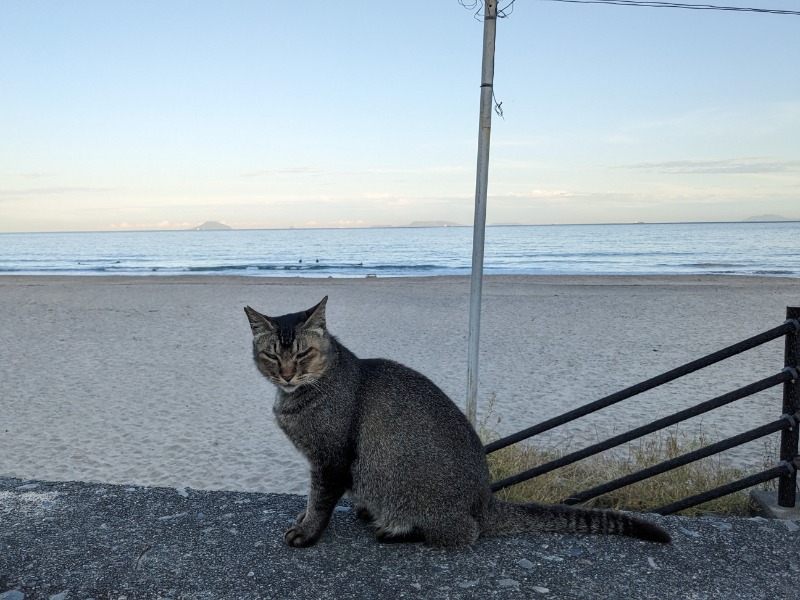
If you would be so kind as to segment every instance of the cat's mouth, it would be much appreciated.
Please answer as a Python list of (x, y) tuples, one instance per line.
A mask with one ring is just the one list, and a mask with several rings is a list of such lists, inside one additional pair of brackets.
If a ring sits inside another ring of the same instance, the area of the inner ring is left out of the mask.
[(286, 393), (291, 393), (296, 390), (299, 386), (299, 384), (279, 384), (279, 388), (285, 392)]

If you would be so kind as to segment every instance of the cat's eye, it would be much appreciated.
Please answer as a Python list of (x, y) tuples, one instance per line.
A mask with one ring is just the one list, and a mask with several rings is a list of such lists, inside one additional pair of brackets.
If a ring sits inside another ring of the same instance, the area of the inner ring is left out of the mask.
[(259, 353), (259, 356), (275, 362), (279, 362), (279, 358), (276, 355), (263, 351)]
[(302, 351), (297, 353), (296, 358), (298, 360), (300, 360), (310, 355), (313, 350), (313, 346)]

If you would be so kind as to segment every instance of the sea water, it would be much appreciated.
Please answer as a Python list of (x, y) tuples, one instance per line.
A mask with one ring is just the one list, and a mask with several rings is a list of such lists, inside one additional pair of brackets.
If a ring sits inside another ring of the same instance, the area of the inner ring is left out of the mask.
[[(178, 231), (55, 233), (0, 233), (0, 274), (119, 275), (157, 275), (230, 274), (253, 276), (359, 277), (371, 275), (382, 277), (468, 275), (472, 267), (472, 227)], [(486, 231), (484, 270), (486, 274), (627, 274), (631, 275), (720, 274), (800, 277), (800, 222), (765, 223), (695, 223), (525, 226), (488, 227)]]

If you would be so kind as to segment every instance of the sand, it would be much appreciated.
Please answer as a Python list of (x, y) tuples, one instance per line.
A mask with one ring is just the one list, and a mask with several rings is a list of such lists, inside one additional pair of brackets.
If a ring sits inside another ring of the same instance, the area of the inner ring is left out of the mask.
[[(469, 282), (463, 277), (338, 279), (211, 277), (3, 277), (0, 287), (0, 476), (226, 490), (303, 493), (306, 488), (306, 465), (275, 425), (270, 411), (275, 389), (255, 371), (250, 354), (251, 333), (242, 307), (247, 304), (274, 315), (308, 308), (328, 294), (328, 325), (341, 341), (362, 357), (383, 356), (403, 362), (428, 375), (461, 406), (465, 404)], [(800, 305), (800, 279), (708, 276), (635, 277), (488, 276), (484, 289), (478, 418), (500, 434), (511, 433), (618, 390), (782, 323), (787, 305)], [(605, 435), (660, 417), (778, 372), (783, 367), (783, 344), (780, 340), (556, 430), (542, 442), (579, 448)], [(727, 436), (777, 418), (781, 412), (780, 386), (739, 402), (682, 427), (689, 434), (701, 428), (711, 439)], [(744, 466), (762, 464), (763, 443), (757, 443), (727, 454), (725, 459)]]

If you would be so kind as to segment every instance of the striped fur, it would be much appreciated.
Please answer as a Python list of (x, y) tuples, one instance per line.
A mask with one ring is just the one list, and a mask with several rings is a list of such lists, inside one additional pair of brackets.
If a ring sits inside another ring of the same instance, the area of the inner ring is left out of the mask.
[(549, 506), (536, 503), (516, 504), (492, 498), (489, 504), (482, 530), (482, 535), (494, 535), (529, 531), (550, 532), (564, 532), (584, 534), (608, 534), (632, 537), (654, 542), (667, 543), (671, 540), (667, 532), (650, 522), (621, 512), (606, 510), (591, 510), (561, 505)]
[(525, 532), (555, 532), (617, 534), (658, 542), (669, 542), (668, 533), (650, 522), (621, 513), (532, 504), (511, 504), (494, 498), (490, 490), (488, 465), (481, 441), (461, 410), (428, 377), (389, 359), (359, 359), (327, 331), (325, 316), (326, 298), (310, 310), (270, 318), (246, 307), (253, 334), (253, 357), (259, 371), (278, 388), (273, 409), (277, 424), (309, 462), (311, 485), (306, 509), (283, 536), (287, 544), (298, 547), (313, 545), (324, 532), (336, 503), (345, 493), (355, 500), (357, 517), (373, 526), (376, 539), (382, 542), (422, 541), (441, 548), (469, 545), (484, 536)]

